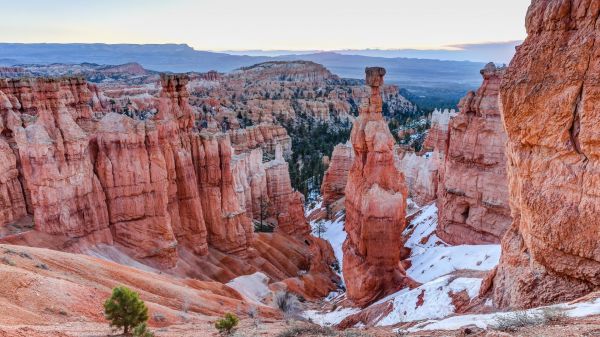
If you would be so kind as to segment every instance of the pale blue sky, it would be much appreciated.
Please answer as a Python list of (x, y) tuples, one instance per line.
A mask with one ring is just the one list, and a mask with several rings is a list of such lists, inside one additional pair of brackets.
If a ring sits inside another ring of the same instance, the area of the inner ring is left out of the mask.
[(390, 49), (408, 48), (431, 49), (453, 44), (517, 40), (525, 38), (524, 19), (530, 0), (290, 0), (101, 0), (0, 0), (2, 11), (0, 22), (0, 42), (64, 42), (145, 43), (186, 43), (197, 49), (208, 50), (280, 49), (295, 50), (324, 50), (373, 48)]

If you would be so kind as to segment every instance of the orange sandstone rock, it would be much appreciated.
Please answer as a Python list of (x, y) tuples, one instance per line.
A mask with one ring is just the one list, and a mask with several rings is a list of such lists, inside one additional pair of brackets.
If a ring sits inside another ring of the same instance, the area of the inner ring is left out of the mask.
[(329, 166), (325, 173), (321, 187), (321, 193), (323, 197), (323, 204), (326, 208), (336, 201), (344, 197), (345, 190), (350, 169), (354, 160), (354, 152), (350, 143), (336, 145), (333, 151)]
[(504, 69), (497, 69), (492, 62), (482, 70), (483, 82), (477, 92), (469, 92), (459, 103), (460, 112), (450, 120), (447, 145), (445, 152), (438, 197), (439, 221), (436, 234), (450, 244), (467, 244), (498, 243), (510, 224), (511, 220), (508, 202), (508, 194), (504, 148), (507, 137), (502, 124), (498, 102), (499, 88)]
[(347, 296), (358, 305), (363, 306), (402, 287), (408, 281), (403, 268), (400, 264), (401, 233), (405, 227), (405, 213), (407, 192), (402, 173), (395, 167), (393, 150), (394, 140), (382, 115), (382, 99), (380, 94), (385, 68), (366, 68), (367, 83), (371, 88), (371, 93), (367, 101), (362, 106), (359, 117), (354, 122), (351, 134), (351, 140), (355, 156), (354, 161), (350, 170), (346, 187), (346, 215), (345, 230), (348, 236), (343, 246), (344, 255), (343, 272), (347, 287)]
[(513, 219), (512, 226), (502, 241), (502, 254), (493, 285), (494, 303), (501, 307), (530, 307), (573, 299), (600, 287), (600, 228), (597, 223), (600, 210), (599, 184), (600, 164), (600, 104), (600, 81), (597, 74), (600, 70), (598, 23), (600, 8), (598, 1), (588, 0), (532, 0), (526, 19), (528, 37), (518, 48), (501, 84), (501, 101), (508, 140), (506, 152), (510, 203)]

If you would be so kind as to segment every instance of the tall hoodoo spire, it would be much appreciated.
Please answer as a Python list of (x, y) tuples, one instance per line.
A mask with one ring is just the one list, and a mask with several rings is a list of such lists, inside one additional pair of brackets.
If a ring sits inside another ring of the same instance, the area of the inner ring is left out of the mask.
[(402, 287), (409, 281), (400, 262), (401, 235), (405, 225), (405, 211), (407, 191), (403, 175), (394, 164), (394, 139), (382, 115), (382, 98), (380, 92), (386, 69), (378, 68), (366, 68), (366, 81), (372, 91), (361, 107), (360, 114), (353, 124), (351, 140), (355, 156), (348, 178), (345, 192), (346, 218), (345, 229), (348, 235), (343, 247), (344, 251), (343, 272), (348, 291), (348, 297), (359, 305), (365, 305)]

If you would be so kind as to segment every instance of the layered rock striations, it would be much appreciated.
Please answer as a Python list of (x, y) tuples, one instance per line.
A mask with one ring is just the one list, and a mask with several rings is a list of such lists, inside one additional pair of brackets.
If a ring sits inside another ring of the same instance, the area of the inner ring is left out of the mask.
[(354, 153), (351, 142), (343, 144), (339, 144), (335, 146), (332, 155), (327, 171), (325, 173), (321, 187), (321, 192), (323, 199), (323, 206), (328, 207), (345, 196), (345, 190), (350, 169), (354, 160)]
[(459, 103), (460, 113), (450, 119), (447, 144), (440, 174), (440, 185), (438, 195), (439, 223), (437, 229), (438, 236), (447, 242), (453, 244), (469, 244), (498, 243), (509, 226), (511, 221), (509, 206), (504, 149), (507, 137), (502, 124), (498, 102), (499, 87), (504, 70), (496, 68), (492, 62), (482, 70), (483, 82), (477, 92), (469, 92)]
[(528, 37), (518, 49), (503, 79), (500, 91), (504, 122), (508, 136), (506, 152), (510, 203), (513, 219), (512, 225), (502, 241), (502, 255), (493, 283), (493, 296), (495, 304), (501, 307), (529, 307), (573, 299), (598, 288), (600, 284), (600, 233), (598, 223), (600, 205), (598, 176), (600, 164), (599, 122), (600, 118), (599, 92), (600, 84), (598, 77), (600, 44), (597, 25), (600, 9), (597, 1), (580, 0), (533, 0), (527, 13), (526, 22)]
[(402, 232), (405, 226), (405, 212), (407, 192), (402, 173), (394, 165), (394, 140), (382, 115), (382, 100), (380, 91), (385, 73), (384, 68), (366, 68), (367, 83), (371, 88), (371, 96), (362, 104), (359, 117), (354, 122), (351, 134), (351, 140), (354, 152), (354, 160), (350, 170), (346, 187), (345, 200), (346, 213), (345, 230), (348, 236), (343, 246), (344, 257), (343, 272), (347, 287), (347, 297), (361, 307), (396, 290), (406, 284), (407, 279), (403, 268), (400, 264), (402, 240)]
[[(289, 139), (284, 129), (266, 125), (251, 128), (237, 139), (245, 142), (232, 145), (229, 134), (197, 128), (196, 112), (189, 103), (188, 77), (180, 75), (161, 75), (159, 92), (147, 99), (155, 111), (133, 115), (124, 110), (113, 111), (102, 90), (79, 78), (10, 80), (0, 80), (0, 158), (4, 159), (0, 167), (0, 241), (84, 253), (140, 267), (138, 261), (177, 276), (226, 282), (237, 276), (262, 271), (279, 284), (309, 298), (322, 297), (334, 290), (338, 279), (329, 266), (335, 263), (333, 252), (325, 242), (309, 235), (310, 229), (304, 216), (302, 195), (292, 189), (287, 166), (281, 155)], [(276, 233), (255, 234), (251, 220), (259, 218), (262, 200), (268, 201), (268, 215), (276, 225)], [(263, 149), (277, 153), (274, 160), (265, 160)], [(32, 215), (35, 231), (27, 226)]]
[[(199, 109), (199, 119), (206, 121), (212, 118), (216, 119), (221, 129), (237, 129), (246, 126), (309, 118), (322, 122), (335, 122), (341, 119), (352, 119), (357, 114), (359, 101), (370, 94), (358, 80), (341, 79), (322, 65), (305, 61), (291, 61), (289, 62), (267, 62), (245, 67), (220, 77), (209, 80), (198, 78), (191, 85), (192, 98), (191, 104)], [(386, 85), (381, 88), (386, 106), (390, 113), (412, 112), (416, 110), (415, 106), (400, 94), (398, 86)]]
[(399, 147), (395, 147), (396, 152), (395, 163), (399, 171), (404, 174), (410, 197), (419, 205), (424, 205), (436, 200), (438, 191), (439, 175), (440, 155), (437, 151), (425, 153), (420, 155), (412, 151), (406, 151)]
[(283, 153), (286, 157), (291, 154), (291, 139), (284, 127), (274, 124), (262, 123), (258, 125), (247, 127), (243, 129), (229, 130), (228, 133), (230, 137), (232, 145), (237, 153), (243, 153), (259, 147), (263, 149), (263, 152), (274, 155), (277, 145), (281, 146)]
[(268, 194), (270, 201), (269, 207), (271, 215), (273, 213), (277, 223), (277, 229), (289, 235), (307, 235), (310, 231), (310, 227), (304, 215), (304, 196), (299, 192), (292, 189), (287, 162), (283, 158), (282, 149), (278, 147), (273, 161), (266, 163), (266, 174)]
[(87, 238), (94, 243), (112, 243), (107, 210), (104, 193), (90, 160), (89, 144), (91, 139), (83, 128), (88, 127), (93, 111), (88, 103), (93, 98), (85, 81), (79, 78), (69, 79), (42, 79), (4, 80), (0, 82), (0, 90), (4, 95), (2, 114), (3, 135), (17, 150), (22, 178), (23, 193), (19, 192), (15, 181), (9, 179), (4, 187), (11, 190), (16, 199), (12, 203), (17, 206), (16, 214), (22, 214), (22, 202), (19, 195), (27, 195), (30, 201), (35, 227), (39, 231), (52, 234), (63, 234), (72, 238)]
[(446, 109), (442, 110), (435, 109), (431, 115), (431, 125), (423, 144), (423, 149), (426, 151), (432, 151), (436, 150), (443, 154), (447, 148), (447, 144), (450, 121), (452, 117), (456, 116), (455, 110), (450, 110)]

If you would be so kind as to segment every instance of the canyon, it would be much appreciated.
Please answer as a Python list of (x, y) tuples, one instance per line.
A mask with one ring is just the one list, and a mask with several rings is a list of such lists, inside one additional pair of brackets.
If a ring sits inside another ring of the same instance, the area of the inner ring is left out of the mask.
[[(421, 336), (592, 335), (600, 329), (597, 170), (598, 162), (597, 63), (599, 4), (590, 0), (532, 0), (526, 18), (527, 37), (508, 66), (484, 65), (479, 88), (467, 92), (454, 109), (424, 109), (405, 97), (400, 87), (384, 83), (385, 67), (365, 67), (365, 79), (346, 79), (311, 61), (267, 61), (226, 72), (159, 73), (132, 62), (119, 65), (77, 64), (26, 64), (0, 69), (0, 232), (0, 336), (74, 336), (111, 334), (101, 308), (114, 286), (124, 285), (138, 292), (149, 308), (149, 324), (158, 336), (216, 335), (214, 321), (229, 312), (241, 317), (240, 335), (286, 336), (305, 328), (309, 335)], [(278, 303), (283, 295), (293, 299), (294, 310), (287, 311)]]
[[(325, 242), (308, 234), (310, 230), (304, 217), (302, 196), (292, 190), (282, 148), (286, 143), (285, 133), (272, 128), (258, 126), (237, 132), (237, 139), (255, 139), (236, 149), (227, 133), (195, 129), (193, 108), (188, 102), (188, 77), (183, 75), (160, 75), (160, 93), (152, 99), (158, 111), (146, 120), (130, 117), (125, 114), (102, 110), (97, 89), (80, 78), (45, 79), (9, 79), (0, 81), (2, 128), (2, 154), (5, 159), (2, 174), (2, 235), (0, 242), (41, 247), (95, 256), (129, 265), (159, 270), (174, 276), (225, 282), (242, 275), (263, 271), (273, 283), (309, 298), (323, 297), (336, 288), (337, 277), (328, 267), (336, 262), (331, 249)], [(260, 200), (269, 200), (268, 217), (276, 233), (255, 233), (253, 223)], [(276, 158), (263, 163), (263, 148), (276, 147)]]

